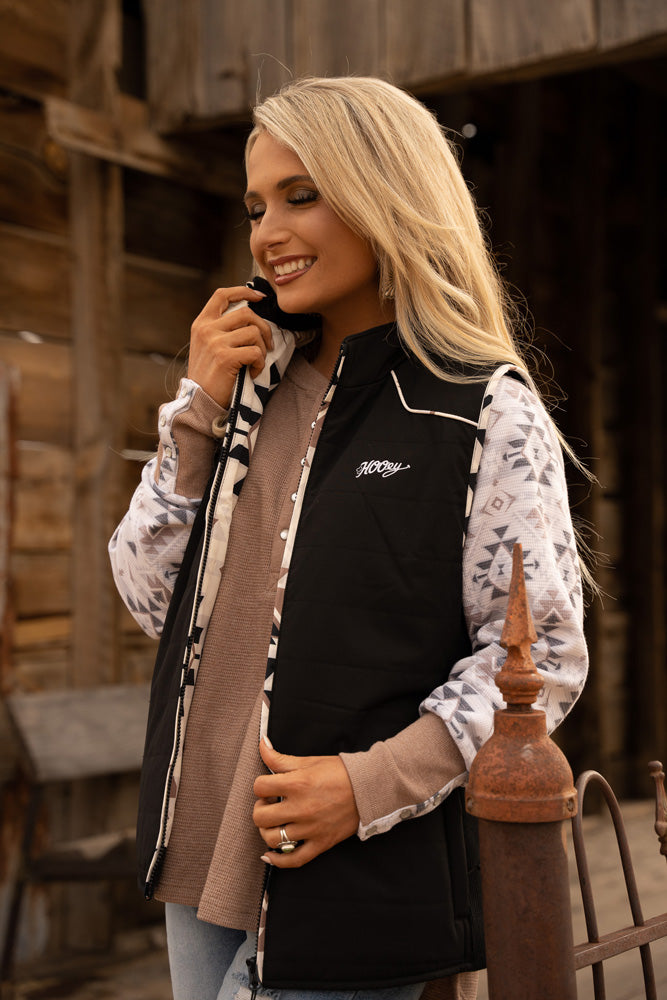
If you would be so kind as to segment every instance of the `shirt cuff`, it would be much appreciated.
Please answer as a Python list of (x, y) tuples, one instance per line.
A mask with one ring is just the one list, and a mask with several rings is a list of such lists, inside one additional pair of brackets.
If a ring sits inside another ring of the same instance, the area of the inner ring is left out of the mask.
[(366, 752), (340, 754), (350, 778), (360, 819), (358, 834), (362, 840), (389, 829), (396, 823), (430, 810), (440, 803), (453, 788), (465, 782), (467, 776), (464, 761), (454, 741), (440, 718), (427, 712), (408, 727), (386, 741), (377, 742)]
[[(167, 460), (175, 471), (174, 492), (181, 496), (193, 498), (202, 496), (209, 478), (217, 444), (228, 413), (196, 383), (189, 379), (182, 379), (175, 406), (167, 403), (160, 411), (160, 443), (155, 481), (160, 482), (160, 471), (163, 461)], [(163, 426), (163, 417), (167, 418)]]

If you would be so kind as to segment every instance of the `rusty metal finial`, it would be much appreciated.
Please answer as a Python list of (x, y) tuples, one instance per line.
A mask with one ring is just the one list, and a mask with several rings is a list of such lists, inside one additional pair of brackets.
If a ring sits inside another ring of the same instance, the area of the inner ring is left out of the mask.
[(565, 757), (547, 733), (545, 712), (531, 707), (544, 683), (531, 659), (530, 646), (537, 638), (527, 601), (521, 544), (515, 543), (513, 553), (513, 567), (507, 615), (500, 642), (508, 651), (507, 659), (495, 680), (508, 707), (495, 712), (493, 734), (481, 748), (471, 766), (466, 803), (468, 811), (479, 818), (510, 823), (553, 822), (572, 817), (576, 813), (577, 802), (571, 770)]
[(533, 662), (530, 651), (531, 644), (538, 640), (527, 599), (523, 563), (522, 545), (516, 542), (513, 549), (513, 564), (506, 618), (500, 641), (501, 646), (509, 652), (502, 668), (496, 676), (495, 683), (499, 688), (508, 707), (517, 711), (529, 711), (543, 685), (543, 682)]
[(667, 858), (667, 796), (664, 783), (665, 775), (661, 761), (651, 761), (649, 764), (649, 770), (655, 782), (655, 794), (656, 798), (655, 821), (654, 828), (661, 845), (660, 849), (660, 853)]

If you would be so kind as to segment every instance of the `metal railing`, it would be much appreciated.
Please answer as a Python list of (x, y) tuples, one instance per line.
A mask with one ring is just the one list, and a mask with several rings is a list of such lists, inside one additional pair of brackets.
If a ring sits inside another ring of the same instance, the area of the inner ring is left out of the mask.
[[(644, 921), (620, 808), (608, 783), (596, 771), (583, 773), (575, 789), (568, 761), (547, 734), (545, 713), (531, 707), (543, 683), (529, 652), (536, 637), (526, 596), (521, 545), (514, 546), (512, 578), (507, 615), (501, 642), (509, 654), (496, 679), (507, 707), (495, 713), (494, 733), (478, 753), (471, 769), (466, 802), (468, 811), (479, 819), (489, 1000), (577, 1000), (576, 971), (592, 966), (595, 1000), (606, 1000), (603, 961), (637, 947), (641, 951), (646, 1000), (658, 1000), (649, 943), (667, 936), (667, 913)], [(587, 786), (599, 785), (612, 815), (634, 925), (603, 936), (599, 935), (578, 805), (582, 803)], [(565, 822), (573, 823), (574, 846), (589, 941), (574, 947), (565, 830)], [(663, 855), (667, 856), (667, 802), (662, 765), (656, 761), (650, 764), (656, 791), (656, 829)]]
[[(574, 954), (575, 966), (577, 970), (592, 966), (595, 1000), (606, 1000), (606, 992), (603, 961), (636, 948), (640, 950), (646, 1000), (658, 1000), (650, 943), (667, 936), (667, 913), (645, 920), (643, 916), (631, 854), (620, 807), (611, 787), (600, 773), (586, 770), (577, 780), (577, 789), (581, 809), (572, 823), (574, 849), (583, 903), (588, 941), (575, 947)], [(603, 936), (599, 935), (596, 911), (583, 834), (582, 816), (585, 791), (592, 784), (601, 790), (610, 813), (618, 846), (633, 925)], [(660, 761), (652, 761), (648, 766), (655, 781), (656, 803), (655, 829), (661, 844), (661, 853), (667, 857), (667, 799), (664, 786), (664, 774)]]

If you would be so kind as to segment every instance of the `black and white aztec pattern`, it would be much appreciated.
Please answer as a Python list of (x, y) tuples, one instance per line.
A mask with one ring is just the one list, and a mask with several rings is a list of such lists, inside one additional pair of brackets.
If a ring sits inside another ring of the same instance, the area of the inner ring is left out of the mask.
[[(560, 449), (551, 421), (532, 391), (513, 378), (499, 377), (485, 394), (471, 476), (463, 557), (464, 611), (473, 650), (471, 656), (457, 663), (446, 681), (426, 698), (421, 708), (442, 718), (468, 766), (493, 729), (493, 710), (503, 706), (494, 679), (506, 655), (499, 642), (506, 610), (513, 542), (518, 539), (523, 543), (528, 595), (538, 637), (532, 653), (545, 682), (537, 704), (546, 712), (548, 728), (551, 732), (571, 709), (583, 686), (588, 665), (582, 626), (583, 607), (581, 585)], [(114, 535), (110, 548), (117, 584), (130, 610), (148, 634), (159, 635), (199, 500), (174, 494), (178, 457), (170, 431), (173, 420), (191, 400), (196, 387), (184, 379), (181, 397), (161, 409), (167, 419), (159, 432), (164, 451), (171, 447), (172, 457), (163, 455), (155, 482), (156, 458), (147, 465), (126, 517)], [(402, 820), (434, 807), (455, 787), (466, 782), (466, 771), (427, 800), (376, 818), (358, 831), (362, 839), (384, 831)], [(257, 426), (254, 416), (262, 407), (251, 407), (233, 447), (241, 468), (249, 456)], [(278, 638), (281, 601), (277, 602), (269, 664)], [(268, 669), (264, 708), (268, 709), (272, 674)], [(231, 510), (220, 515), (219, 529), (228, 527)], [(289, 563), (290, 542), (288, 538), (285, 557)], [(239, 489), (235, 477), (231, 493)]]

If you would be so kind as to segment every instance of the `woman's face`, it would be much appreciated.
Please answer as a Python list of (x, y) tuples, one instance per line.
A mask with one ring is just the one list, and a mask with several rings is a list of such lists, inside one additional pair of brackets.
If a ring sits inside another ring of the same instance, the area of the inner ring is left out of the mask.
[(289, 313), (321, 313), (323, 320), (323, 334), (335, 329), (345, 336), (384, 322), (384, 315), (378, 293), (377, 262), (367, 242), (352, 231), (323, 200), (303, 164), (295, 154), (264, 132), (257, 137), (248, 157), (247, 168), (248, 189), (245, 200), (251, 223), (250, 249), (261, 271), (276, 291), (280, 308)]

